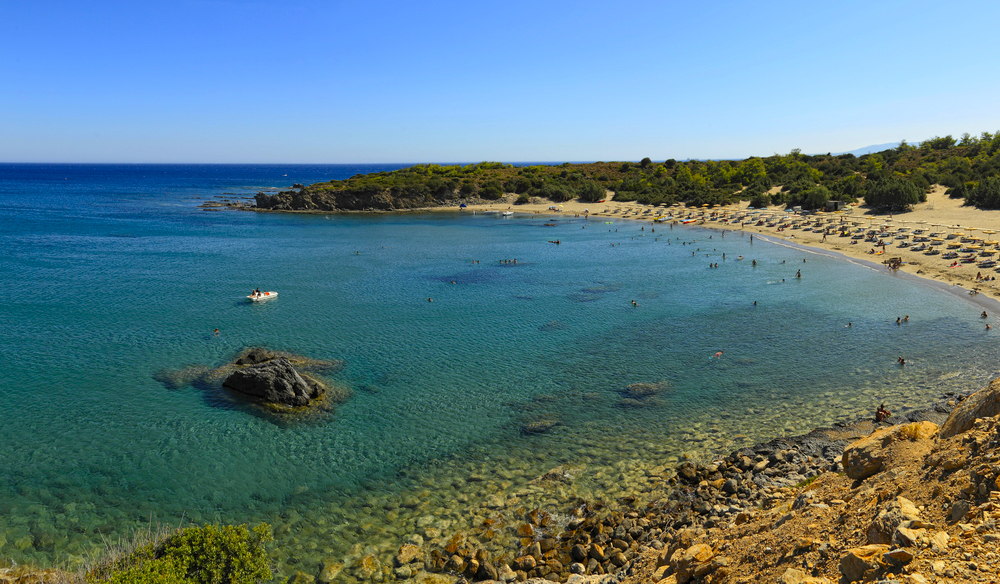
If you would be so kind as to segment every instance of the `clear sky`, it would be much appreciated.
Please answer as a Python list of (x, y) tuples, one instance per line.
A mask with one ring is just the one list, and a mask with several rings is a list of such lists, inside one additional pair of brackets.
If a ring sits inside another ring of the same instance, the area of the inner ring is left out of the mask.
[(846, 151), (873, 144), (1000, 130), (1000, 70), (996, 40), (1000, 2), (986, 1), (669, 1), (614, 3), (606, 1), (394, 2), (184, 0), (112, 1), (5, 0), (0, 7), (0, 162), (315, 162), (584, 161), (683, 158), (740, 158), (801, 150), (807, 153)]

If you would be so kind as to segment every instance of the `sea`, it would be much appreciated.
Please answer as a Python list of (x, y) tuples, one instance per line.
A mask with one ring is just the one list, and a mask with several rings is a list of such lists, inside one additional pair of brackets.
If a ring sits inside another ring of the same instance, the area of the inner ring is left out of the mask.
[[(984, 326), (981, 298), (883, 268), (740, 232), (603, 217), (481, 214), (454, 210), (433, 213), (313, 215), (206, 209), (204, 203), (396, 168), (403, 165), (150, 165), (0, 164), (0, 332), (0, 562), (84, 567), (107, 545), (154, 525), (269, 523), (277, 576), (330, 569), (344, 582), (393, 577), (391, 557), (405, 540), (433, 548), (457, 534), (501, 550), (524, 542), (510, 533), (536, 508), (558, 519), (583, 501), (630, 502), (664, 496), (671, 467), (682, 460), (710, 461), (745, 445), (871, 415), (881, 402), (895, 413), (929, 405), (948, 392), (969, 392), (997, 375), (998, 345)], [(268, 413), (212, 384), (177, 382), (187, 372), (218, 368), (247, 347), (261, 347), (339, 363), (323, 379), (350, 397), (329, 412), (301, 417)], [(253, 287), (280, 293), (271, 301), (253, 304), (245, 298)]]

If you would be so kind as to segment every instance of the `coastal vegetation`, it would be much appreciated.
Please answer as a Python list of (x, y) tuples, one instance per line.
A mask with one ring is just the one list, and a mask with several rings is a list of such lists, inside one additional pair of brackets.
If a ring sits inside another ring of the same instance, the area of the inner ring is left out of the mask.
[(497, 200), (508, 194), (517, 195), (515, 204), (525, 204), (536, 198), (557, 203), (573, 199), (597, 203), (613, 192), (616, 201), (656, 205), (683, 203), (690, 205), (727, 204), (747, 199), (753, 207), (780, 206), (801, 206), (808, 209), (821, 208), (829, 200), (855, 202), (862, 197), (868, 205), (888, 210), (903, 209), (925, 200), (927, 192), (934, 183), (948, 187), (948, 194), (980, 208), (1000, 208), (1000, 133), (983, 132), (980, 136), (935, 137), (914, 146), (902, 140), (897, 147), (856, 157), (851, 153), (807, 155), (796, 149), (787, 154), (732, 160), (666, 160), (658, 163), (647, 157), (638, 162), (604, 162), (517, 166), (498, 162), (458, 165), (422, 164), (394, 171), (374, 173), (305, 186), (298, 191), (258, 196), (257, 207), (284, 210), (392, 209), (436, 206), (459, 200)]
[(176, 528), (161, 526), (138, 531), (130, 538), (107, 544), (102, 554), (79, 573), (50, 573), (42, 580), (78, 584), (254, 584), (272, 579), (271, 563), (266, 546), (272, 539), (270, 526), (262, 523), (251, 528), (246, 525), (211, 525)]

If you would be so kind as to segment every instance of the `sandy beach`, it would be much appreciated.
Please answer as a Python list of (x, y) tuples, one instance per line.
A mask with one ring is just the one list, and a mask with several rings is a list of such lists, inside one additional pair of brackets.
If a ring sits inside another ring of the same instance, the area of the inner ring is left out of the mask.
[[(818, 249), (832, 251), (857, 260), (882, 265), (891, 258), (902, 258), (899, 271), (961, 287), (970, 292), (1000, 298), (1000, 280), (977, 280), (977, 274), (991, 278), (999, 275), (996, 268), (979, 268), (976, 263), (960, 263), (952, 267), (957, 260), (942, 257), (949, 251), (948, 245), (958, 244), (962, 237), (948, 238), (950, 234), (963, 233), (968, 237), (990, 241), (1000, 238), (1000, 210), (985, 210), (964, 206), (964, 200), (947, 198), (944, 187), (936, 185), (925, 201), (905, 212), (892, 214), (877, 212), (862, 204), (840, 212), (820, 212), (806, 216), (814, 224), (819, 221), (833, 230), (824, 240), (823, 232), (789, 228), (759, 226), (747, 221), (726, 223), (723, 219), (709, 220), (691, 224), (714, 229), (741, 230), (762, 234), (774, 239)], [(649, 221), (667, 210), (630, 202), (616, 202), (611, 192), (604, 203), (586, 203), (575, 200), (566, 202), (516, 205), (501, 200), (493, 204), (471, 205), (461, 211), (466, 213), (510, 210), (518, 214), (551, 214), (572, 217), (576, 216), (609, 217), (639, 221)], [(838, 235), (840, 228), (878, 230), (883, 226), (894, 235), (885, 238), (885, 251), (879, 254), (872, 242)], [(714, 208), (710, 212), (733, 215), (747, 209), (748, 202)], [(669, 209), (676, 216), (697, 218), (703, 209), (683, 206)], [(800, 218), (783, 210), (771, 209), (763, 213), (773, 214), (779, 225)], [(921, 243), (934, 244), (941, 253), (932, 255), (912, 250)], [(942, 241), (913, 242), (915, 230), (923, 230), (922, 236), (930, 238), (933, 233)], [(987, 246), (979, 241), (969, 243), (993, 250), (997, 246)], [(903, 243), (910, 243), (908, 247), (899, 247)], [(989, 258), (976, 256), (977, 261)]]

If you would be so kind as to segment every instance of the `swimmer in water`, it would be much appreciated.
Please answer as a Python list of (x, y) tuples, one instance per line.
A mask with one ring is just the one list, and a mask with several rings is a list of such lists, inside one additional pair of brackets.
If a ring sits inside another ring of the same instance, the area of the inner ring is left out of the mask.
[(217, 328), (215, 329), (214, 330), (214, 335), (217, 336), (219, 335), (219, 329)]
[(715, 353), (713, 357), (717, 359), (721, 359), (722, 354), (723, 356), (723, 350), (722, 352), (721, 350), (716, 353)]

